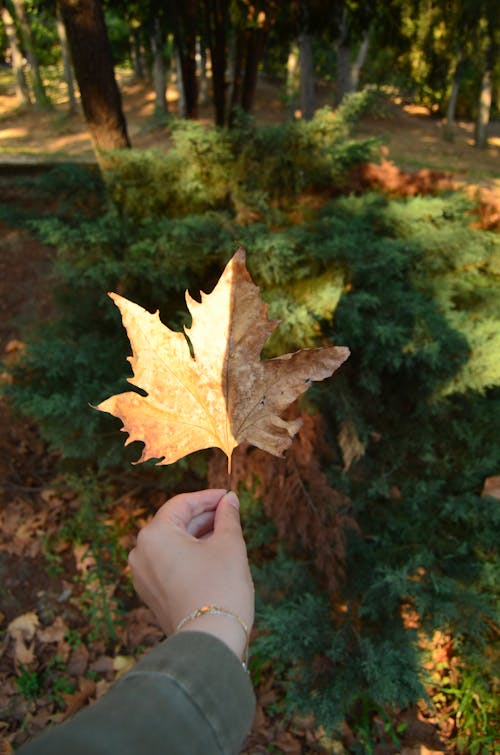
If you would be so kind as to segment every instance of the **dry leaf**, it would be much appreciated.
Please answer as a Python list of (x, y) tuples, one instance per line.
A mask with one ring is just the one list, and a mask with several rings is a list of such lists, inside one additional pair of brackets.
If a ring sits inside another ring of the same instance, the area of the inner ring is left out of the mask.
[(36, 630), (39, 625), (39, 618), (35, 612), (28, 612), (17, 617), (8, 624), (7, 631), (14, 642), (14, 654), (16, 661), (25, 665), (31, 663), (34, 658), (34, 649), (32, 643)]
[(487, 496), (495, 498), (500, 500), (500, 475), (495, 475), (485, 479), (482, 491), (482, 496)]
[(365, 446), (360, 440), (354, 422), (350, 419), (345, 419), (342, 423), (338, 436), (338, 442), (341, 449), (344, 463), (343, 470), (344, 473), (348, 471), (352, 464), (364, 456), (365, 450)]
[(36, 557), (41, 549), (41, 540), (40, 535), (46, 526), (47, 512), (34, 512), (32, 507), (26, 501), (12, 501), (6, 505), (0, 513), (0, 550), (20, 556)]
[(289, 755), (301, 755), (302, 751), (301, 742), (288, 731), (282, 731), (279, 735), (272, 743), (280, 752)]
[(155, 640), (159, 640), (164, 637), (164, 633), (159, 627), (156, 619), (152, 611), (144, 605), (128, 612), (125, 618), (126, 624), (124, 628), (123, 637), (124, 643), (133, 648), (143, 644), (150, 644)]
[(105, 673), (113, 671), (113, 657), (106, 655), (100, 655), (90, 666), (90, 670), (97, 673)]
[(51, 625), (37, 630), (37, 639), (42, 643), (58, 643), (62, 641), (69, 627), (65, 623), (62, 617), (58, 616)]
[(311, 383), (329, 377), (350, 355), (346, 347), (330, 347), (303, 350), (264, 361), (260, 359), (262, 348), (279, 323), (267, 319), (267, 306), (263, 301), (245, 266), (245, 252), (241, 248), (230, 261), (211, 294), (201, 294), (201, 302), (194, 301), (186, 292), (186, 302), (192, 317), (192, 326), (183, 333), (173, 331), (161, 323), (158, 312), (152, 314), (117, 294), (109, 294), (120, 309), (134, 354), (129, 358), (134, 374), (128, 381), (146, 392), (146, 397), (134, 391), (116, 395), (99, 404), (97, 408), (120, 418), (129, 437), (126, 442), (143, 441), (145, 445), (139, 462), (156, 457), (158, 464), (169, 464), (192, 452), (212, 447), (221, 448), (227, 456), (229, 469), (233, 449), (244, 441), (277, 456), (281, 456), (300, 427), (300, 420), (284, 421), (280, 415)]
[(73, 546), (73, 554), (75, 559), (76, 569), (84, 575), (91, 573), (95, 570), (96, 564), (95, 558), (92, 552), (91, 545), (88, 543), (75, 543)]
[(62, 696), (66, 705), (66, 709), (62, 715), (61, 720), (65, 720), (71, 717), (83, 707), (96, 692), (96, 682), (86, 678), (82, 677), (79, 679), (78, 690), (72, 694), (67, 693), (63, 693)]
[(66, 668), (66, 672), (71, 676), (79, 677), (84, 675), (88, 666), (89, 652), (85, 644), (82, 643), (72, 650)]
[(400, 752), (400, 755), (443, 755), (446, 749), (442, 748), (437, 750), (435, 749), (429, 749), (426, 745), (419, 744), (407, 747), (403, 747)]
[(15, 752), (10, 742), (2, 735), (0, 735), (0, 755), (10, 755)]
[(113, 670), (117, 672), (115, 679), (118, 679), (130, 670), (135, 666), (136, 662), (135, 658), (132, 656), (117, 655), (113, 660)]

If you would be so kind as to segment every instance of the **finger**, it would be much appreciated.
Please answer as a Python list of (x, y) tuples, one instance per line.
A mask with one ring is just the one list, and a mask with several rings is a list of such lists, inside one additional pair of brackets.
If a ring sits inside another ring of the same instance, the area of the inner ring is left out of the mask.
[(187, 532), (192, 536), (198, 539), (207, 534), (213, 531), (215, 512), (213, 511), (206, 511), (192, 519), (187, 526)]
[(155, 516), (155, 520), (159, 522), (169, 521), (173, 522), (182, 529), (186, 529), (193, 518), (207, 511), (212, 511), (216, 509), (218, 503), (226, 491), (223, 489), (209, 489), (205, 490), (180, 494), (167, 501), (158, 511)]
[(214, 529), (215, 534), (226, 532), (234, 533), (242, 535), (239, 510), (239, 501), (237, 495), (232, 491), (228, 491), (221, 499), (215, 512)]

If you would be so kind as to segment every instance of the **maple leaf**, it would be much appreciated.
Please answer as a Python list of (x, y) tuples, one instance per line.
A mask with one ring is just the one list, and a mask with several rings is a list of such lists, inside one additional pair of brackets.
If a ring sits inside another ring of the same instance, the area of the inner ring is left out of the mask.
[(132, 391), (112, 396), (95, 407), (118, 417), (124, 422), (122, 430), (129, 435), (126, 444), (139, 440), (145, 444), (139, 462), (154, 458), (159, 459), (158, 464), (169, 464), (194, 451), (214, 447), (222, 449), (228, 458), (228, 471), (233, 449), (244, 441), (277, 456), (283, 455), (301, 424), (301, 420), (285, 421), (279, 416), (311, 383), (328, 377), (349, 357), (349, 348), (336, 346), (303, 350), (262, 361), (260, 355), (266, 342), (279, 323), (268, 319), (267, 308), (245, 265), (245, 251), (240, 248), (229, 262), (211, 294), (201, 293), (201, 302), (197, 302), (186, 291), (186, 301), (193, 323), (184, 333), (171, 330), (160, 321), (159, 312), (152, 314), (118, 294), (109, 294), (120, 310), (134, 352), (129, 359), (134, 373), (128, 381), (147, 393), (146, 397)]

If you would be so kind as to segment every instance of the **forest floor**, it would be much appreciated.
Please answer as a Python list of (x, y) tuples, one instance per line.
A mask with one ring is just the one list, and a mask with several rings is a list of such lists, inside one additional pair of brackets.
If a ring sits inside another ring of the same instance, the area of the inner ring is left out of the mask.
[[(83, 545), (77, 547), (60, 535), (61, 523), (75, 512), (75, 495), (57, 478), (56, 459), (44, 446), (33, 423), (12, 413), (5, 398), (0, 400), (0, 753), (7, 755), (19, 744), (101, 695), (114, 679), (130, 667), (138, 650), (155, 644), (161, 635), (150, 612), (130, 593), (119, 596), (127, 612), (120, 614), (116, 637), (111, 644), (92, 637), (92, 614), (88, 607), (88, 597), (99, 588), (87, 578), (93, 560)], [(498, 224), (500, 201), (500, 123), (492, 124), (488, 149), (476, 150), (472, 144), (473, 124), (458, 122), (454, 142), (444, 141), (441, 122), (422, 109), (387, 99), (380, 111), (362, 120), (357, 129), (360, 136), (378, 136), (384, 141), (385, 162), (373, 169), (370, 182), (390, 192), (412, 193), (424, 184), (429, 191), (441, 180), (468, 185), (473, 193), (479, 186), (488, 199), (487, 221)], [(0, 72), (0, 201), (23, 204), (23, 194), (10, 183), (10, 167), (57, 161), (94, 161), (92, 147), (81, 113), (69, 116), (63, 96), (53, 90), (54, 108), (42, 112), (18, 109), (5, 71)], [(51, 310), (51, 250), (43, 246), (26, 231), (0, 224), (0, 360), (15, 360), (23, 348), (22, 339), (32, 325), (48, 317)], [(279, 714), (280, 690), (271, 673), (258, 689), (258, 708), (246, 752), (255, 755), (272, 751), (296, 755), (309, 752), (347, 753), (340, 741), (331, 741), (312, 719), (303, 718), (284, 722)], [(167, 148), (166, 128), (155, 118), (153, 96), (149, 86), (121, 73), (120, 80), (130, 137), (134, 147)], [(446, 720), (438, 729), (428, 714), (416, 709), (408, 714), (402, 746), (383, 743), (374, 752), (383, 755), (399, 752), (409, 755), (453, 752), (448, 739), (453, 724)], [(161, 492), (152, 489), (145, 500), (143, 490), (127, 491), (116, 487), (108, 514), (116, 522), (134, 521), (133, 527), (121, 530), (119, 548), (130, 549), (137, 529), (162, 502)], [(258, 122), (278, 122), (287, 118), (278, 87), (264, 82), (259, 90), (255, 115)], [(53, 535), (59, 562), (49, 569), (45, 544)], [(438, 638), (435, 650), (437, 659), (447, 655), (446, 638)], [(169, 90), (169, 106), (173, 113), (178, 106), (174, 89)], [(328, 103), (330, 92), (326, 86), (320, 92), (322, 104)], [(203, 108), (200, 117), (211, 123), (209, 108)], [(347, 729), (342, 740), (348, 745), (352, 734)], [(409, 178), (406, 171), (420, 171)]]

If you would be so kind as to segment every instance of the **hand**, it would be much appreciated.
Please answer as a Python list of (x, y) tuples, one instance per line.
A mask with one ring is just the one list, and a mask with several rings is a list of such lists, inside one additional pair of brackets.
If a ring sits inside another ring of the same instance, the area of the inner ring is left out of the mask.
[[(182, 619), (201, 606), (211, 604), (219, 606), (240, 616), (251, 631), (254, 617), (254, 591), (239, 516), (239, 502), (235, 493), (219, 489), (209, 489), (202, 491), (177, 495), (162, 506), (151, 521), (139, 533), (136, 547), (130, 552), (129, 559), (135, 588), (144, 601), (153, 611), (166, 634), (172, 634)], [(246, 640), (243, 628), (232, 617), (206, 614), (186, 624), (182, 631), (197, 630), (213, 634), (226, 643), (241, 659), (244, 655)]]

